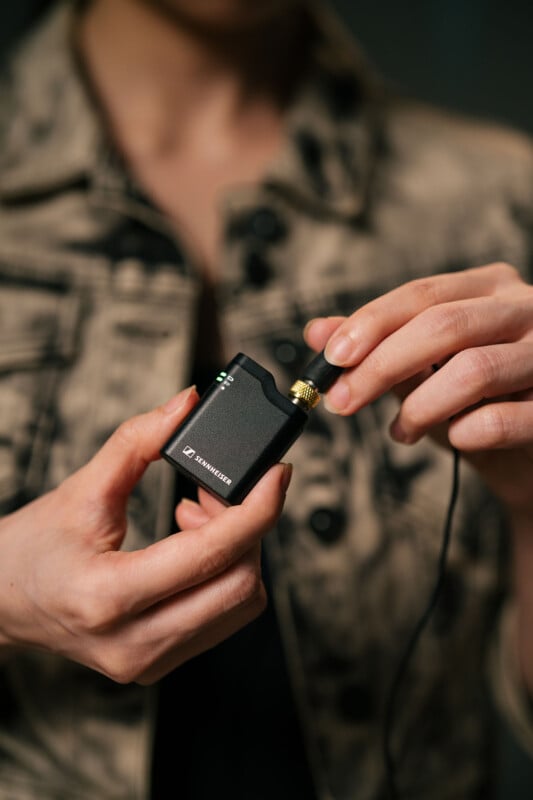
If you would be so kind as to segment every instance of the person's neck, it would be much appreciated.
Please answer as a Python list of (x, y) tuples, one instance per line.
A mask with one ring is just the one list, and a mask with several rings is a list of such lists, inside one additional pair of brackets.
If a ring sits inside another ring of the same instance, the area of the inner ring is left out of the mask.
[(205, 126), (222, 136), (233, 128), (252, 106), (263, 105), (282, 108), (292, 89), (285, 78), (290, 74), (292, 83), (297, 48), (286, 45), (294, 32), (293, 19), (287, 18), (285, 31), (278, 23), (275, 29), (255, 28), (244, 36), (225, 32), (193, 30), (180, 22), (178, 17), (138, 0), (93, 0), (80, 22), (78, 44), (90, 79), (120, 144), (125, 144), (129, 155), (141, 158), (161, 155), (185, 143)]

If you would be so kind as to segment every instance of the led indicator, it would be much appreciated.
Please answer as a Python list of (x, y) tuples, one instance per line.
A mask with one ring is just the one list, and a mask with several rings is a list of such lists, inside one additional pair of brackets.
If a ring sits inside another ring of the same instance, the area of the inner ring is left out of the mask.
[(229, 375), (226, 371), (221, 371), (215, 380), (220, 384), (221, 384), (220, 389), (225, 391), (225, 388), (229, 387), (234, 380), (233, 376)]

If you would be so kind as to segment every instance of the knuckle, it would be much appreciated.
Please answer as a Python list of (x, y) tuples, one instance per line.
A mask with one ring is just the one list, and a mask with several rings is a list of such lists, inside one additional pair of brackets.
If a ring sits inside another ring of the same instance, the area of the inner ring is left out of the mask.
[(480, 399), (487, 395), (496, 378), (497, 368), (493, 358), (485, 350), (474, 348), (470, 348), (459, 353), (454, 357), (455, 365), (457, 372), (456, 378), (459, 382), (467, 384)]
[(266, 590), (263, 583), (261, 581), (259, 590), (255, 595), (250, 604), (250, 610), (251, 618), (254, 618), (262, 613), (266, 608), (268, 603)]
[(481, 411), (481, 422), (484, 430), (484, 434), (483, 438), (486, 446), (496, 446), (505, 444), (509, 437), (509, 433), (507, 421), (500, 407), (495, 404), (487, 404)]
[(228, 568), (230, 560), (230, 556), (226, 550), (222, 546), (208, 549), (202, 553), (201, 562), (199, 569), (200, 575), (205, 579), (218, 575), (223, 572)]
[(101, 654), (98, 665), (99, 671), (116, 683), (125, 685), (136, 681), (142, 673), (143, 669), (136, 658), (133, 658), (130, 649), (120, 646), (109, 646), (109, 644)]
[(124, 446), (131, 447), (135, 445), (139, 437), (139, 417), (133, 417), (123, 422), (122, 422), (116, 430), (114, 436), (118, 444), (123, 444)]
[(515, 287), (516, 283), (523, 283), (523, 280), (518, 269), (507, 262), (500, 261), (489, 264), (486, 268), (491, 276), (493, 283), (493, 287), (492, 291), (496, 292), (502, 288), (507, 288), (510, 284), (512, 289)]
[(261, 614), (265, 609), (267, 605), (267, 594), (263, 584), (260, 580), (253, 592), (246, 592), (244, 596), (240, 596), (237, 604), (234, 610), (238, 610), (241, 621), (245, 624), (251, 621)]
[(421, 415), (419, 406), (416, 402), (415, 398), (409, 397), (402, 403), (401, 410), (401, 418), (402, 426), (406, 432), (415, 433), (424, 422)]
[(452, 304), (444, 304), (442, 305), (433, 307), (423, 312), (424, 321), (427, 329), (427, 334), (429, 337), (455, 341), (457, 338), (462, 337), (469, 328), (469, 316), (465, 309), (456, 306)]
[(241, 564), (236, 568), (234, 576), (234, 596), (237, 606), (253, 604), (260, 599), (264, 589), (262, 581), (259, 567), (253, 566), (249, 564)]
[(489, 266), (496, 274), (500, 279), (507, 280), (512, 280), (521, 279), (520, 273), (517, 268), (512, 265), (504, 261), (495, 262)]
[(423, 307), (432, 306), (438, 303), (440, 298), (439, 283), (437, 278), (429, 278), (423, 277), (415, 280), (410, 283), (410, 288), (418, 305)]
[(75, 603), (71, 604), (70, 615), (77, 628), (93, 635), (105, 633), (119, 620), (123, 613), (121, 598), (117, 590), (104, 583), (92, 574), (91, 579), (86, 581), (86, 590), (81, 584), (77, 588), (77, 597)]
[(86, 632), (93, 635), (104, 633), (108, 630), (112, 622), (112, 616), (109, 612), (107, 605), (101, 598), (94, 597), (85, 602), (82, 608), (78, 609), (78, 626)]
[(225, 579), (219, 589), (224, 612), (234, 612), (238, 610), (242, 613), (243, 609), (247, 609), (256, 605), (261, 605), (264, 590), (259, 565), (255, 565), (248, 561), (243, 561), (233, 566), (230, 571), (226, 573)]
[(367, 357), (359, 369), (364, 383), (367, 378), (372, 379), (379, 384), (385, 379), (390, 371), (390, 360), (384, 352), (382, 348), (378, 346)]
[(383, 326), (384, 320), (384, 316), (382, 311), (378, 302), (374, 301), (367, 304), (364, 309), (356, 311), (349, 319), (350, 326), (345, 329), (346, 334), (353, 330), (354, 340), (356, 335), (359, 335), (360, 327), (363, 323), (367, 331), (379, 330)]

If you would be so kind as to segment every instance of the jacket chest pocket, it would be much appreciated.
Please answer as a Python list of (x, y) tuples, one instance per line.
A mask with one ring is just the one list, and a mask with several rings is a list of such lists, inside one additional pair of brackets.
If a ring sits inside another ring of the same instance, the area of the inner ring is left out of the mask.
[(80, 317), (80, 297), (65, 284), (31, 280), (3, 274), (0, 267), (0, 513), (5, 513), (38, 495), (41, 490), (48, 457), (50, 440), (56, 429), (55, 402), (59, 384), (66, 365), (73, 359), (77, 346), (77, 336)]

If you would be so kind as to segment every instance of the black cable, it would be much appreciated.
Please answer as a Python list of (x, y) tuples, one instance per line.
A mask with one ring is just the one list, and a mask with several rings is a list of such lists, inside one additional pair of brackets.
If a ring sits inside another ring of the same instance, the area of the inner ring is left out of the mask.
[(330, 364), (325, 358), (323, 350), (307, 365), (303, 373), (301, 380), (312, 383), (319, 393), (326, 393), (335, 381), (344, 370), (344, 368)]
[[(383, 751), (389, 800), (399, 800), (396, 777), (396, 765), (392, 749), (392, 737), (399, 691), (410, 660), (421, 636), (437, 604), (442, 588), (445, 576), (452, 526), (453, 517), (459, 490), (459, 452), (453, 448), (453, 467), (451, 491), (443, 531), (441, 548), (438, 561), (436, 581), (427, 604), (408, 641), (397, 668), (390, 688), (385, 709), (383, 740)], [(327, 392), (344, 369), (328, 363), (322, 350), (307, 366), (300, 380), (314, 388), (319, 393)], [(434, 372), (438, 369), (438, 365), (433, 365)]]
[(396, 764), (392, 749), (392, 740), (399, 690), (408, 665), (420, 638), (437, 604), (445, 577), (452, 526), (453, 515), (455, 508), (459, 490), (459, 452), (453, 448), (453, 472), (451, 492), (443, 532), (441, 550), (439, 556), (436, 582), (432, 591), (427, 605), (413, 631), (397, 667), (389, 692), (385, 710), (383, 741), (383, 753), (386, 775), (388, 796), (389, 800), (399, 800), (396, 776)]

